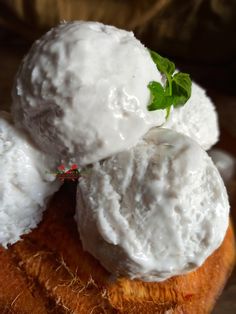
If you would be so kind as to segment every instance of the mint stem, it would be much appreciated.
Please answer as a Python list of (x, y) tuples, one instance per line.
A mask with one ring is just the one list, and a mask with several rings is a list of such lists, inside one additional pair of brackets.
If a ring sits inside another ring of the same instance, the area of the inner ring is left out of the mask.
[[(169, 87), (169, 96), (172, 96), (172, 78), (171, 76), (167, 74), (168, 75), (166, 75)], [(170, 114), (171, 106), (170, 106), (166, 108), (166, 114), (165, 119), (167, 120)]]
[(171, 106), (170, 106), (166, 108), (166, 114), (165, 119), (167, 120), (170, 114)]
[(169, 86), (169, 96), (172, 96), (172, 77), (171, 76), (167, 74), (168, 75), (166, 75)]

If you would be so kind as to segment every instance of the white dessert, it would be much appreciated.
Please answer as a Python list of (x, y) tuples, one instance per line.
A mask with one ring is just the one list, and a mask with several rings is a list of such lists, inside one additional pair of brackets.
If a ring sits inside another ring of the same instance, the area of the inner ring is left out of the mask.
[(55, 162), (50, 158), (36, 149), (30, 142), (26, 136), (15, 128), (11, 123), (10, 116), (6, 113), (1, 112), (0, 117), (0, 167), (1, 171), (0, 180), (0, 244), (5, 247), (9, 244), (14, 243), (19, 240), (21, 235), (27, 233), (40, 222), (48, 197), (54, 193), (61, 185), (50, 172), (55, 170)]
[(226, 190), (220, 175), (207, 153), (193, 140), (174, 131), (160, 128), (151, 130), (135, 147), (117, 154), (99, 163), (95, 163), (79, 181), (77, 196), (77, 205), (76, 218), (81, 239), (84, 248), (100, 261), (103, 266), (112, 274), (136, 278), (146, 281), (161, 281), (176, 275), (184, 274), (202, 265), (206, 258), (214, 252), (223, 241), (228, 225), (229, 205)]
[(24, 60), (18, 72), (13, 90), (13, 113), (17, 124), (27, 130), (33, 139), (42, 150), (66, 161), (72, 161), (84, 165), (97, 161), (135, 145), (138, 141), (151, 127), (161, 125), (165, 120), (165, 110), (151, 112), (146, 109), (150, 99), (150, 92), (146, 85), (153, 80), (160, 82), (162, 78), (147, 49), (134, 37), (133, 33), (113, 27), (94, 22), (78, 22), (63, 23), (51, 30), (35, 43)]
[(205, 90), (196, 83), (192, 82), (192, 93), (190, 98), (184, 106), (174, 109), (171, 113), (169, 118), (163, 126), (163, 128), (167, 128), (172, 129), (178, 132), (186, 135), (197, 141), (203, 149), (207, 150), (213, 146), (218, 140), (219, 136), (219, 132), (217, 114), (213, 103), (209, 97), (206, 94)]
[(61, 184), (45, 172), (49, 169), (55, 169), (57, 160), (66, 164), (76, 163), (80, 166), (92, 165), (79, 181), (77, 200), (76, 220), (84, 249), (96, 257), (107, 270), (118, 276), (126, 276), (147, 281), (159, 281), (191, 271), (202, 264), (222, 243), (228, 224), (229, 205), (225, 188), (219, 173), (206, 152), (218, 139), (218, 123), (214, 106), (201, 87), (193, 83), (191, 97), (185, 106), (172, 110), (169, 119), (165, 120), (166, 110), (148, 111), (151, 95), (147, 85), (153, 80), (163, 84), (165, 78), (160, 74), (147, 49), (129, 32), (95, 22), (76, 22), (62, 23), (50, 31), (34, 44), (22, 63), (15, 80), (12, 111), (17, 127), (27, 132), (37, 147), (33, 147), (28, 138), (4, 119), (0, 119), (0, 152), (3, 157), (0, 162), (3, 169), (0, 194), (0, 242), (5, 246), (18, 240), (22, 234), (30, 231), (40, 221), (46, 200)]

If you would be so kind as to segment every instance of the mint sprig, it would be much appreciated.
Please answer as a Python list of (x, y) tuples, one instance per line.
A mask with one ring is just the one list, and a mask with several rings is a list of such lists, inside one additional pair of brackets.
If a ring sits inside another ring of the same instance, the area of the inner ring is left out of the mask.
[(155, 81), (151, 81), (148, 85), (148, 87), (151, 93), (151, 100), (148, 106), (148, 110), (151, 111), (157, 110), (166, 109), (166, 120), (170, 114), (171, 106), (178, 107), (183, 106), (191, 96), (191, 80), (189, 74), (180, 72), (174, 74), (175, 70), (175, 64), (166, 58), (162, 57), (157, 53), (153, 51), (149, 50), (152, 58), (157, 68), (166, 78), (166, 82), (164, 88), (160, 83)]

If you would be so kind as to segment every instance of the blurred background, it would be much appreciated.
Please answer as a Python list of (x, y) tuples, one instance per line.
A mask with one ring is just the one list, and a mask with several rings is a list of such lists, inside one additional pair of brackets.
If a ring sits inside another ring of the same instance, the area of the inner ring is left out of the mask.
[[(1, 66), (0, 77), (1, 81), (0, 90), (0, 106), (6, 108), (10, 101), (10, 92), (12, 81), (20, 60), (30, 47), (33, 41), (50, 28), (63, 20), (95, 20), (129, 30), (134, 31), (135, 35), (148, 47), (174, 60), (178, 67), (191, 74), (192, 78), (209, 90), (209, 95), (219, 103), (224, 103), (223, 108), (219, 108), (222, 113), (222, 119), (230, 119), (230, 126), (226, 122), (226, 128), (233, 128), (232, 132), (236, 134), (236, 115), (234, 107), (236, 92), (236, 82), (235, 78), (236, 66), (236, 0), (108, 0), (0, 0), (0, 48)], [(234, 110), (234, 117), (231, 116)]]
[[(15, 73), (23, 56), (27, 52), (33, 41), (50, 28), (63, 20), (88, 20), (99, 21), (132, 31), (148, 47), (173, 60), (181, 70), (188, 72), (194, 80), (203, 86), (214, 101), (218, 109), (221, 131), (221, 138), (218, 146), (224, 149), (235, 157), (236, 153), (236, 48), (236, 0), (103, 0), (0, 0), (0, 109), (8, 110), (11, 102), (11, 88)], [(214, 313), (236, 313), (236, 274), (233, 274), (223, 294), (218, 303)], [(236, 222), (236, 200), (235, 193), (236, 187), (235, 178), (230, 183), (229, 188), (233, 217)]]

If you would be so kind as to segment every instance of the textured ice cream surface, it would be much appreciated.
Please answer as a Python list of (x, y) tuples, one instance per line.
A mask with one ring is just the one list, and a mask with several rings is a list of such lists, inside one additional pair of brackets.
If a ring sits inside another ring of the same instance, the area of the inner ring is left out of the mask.
[(219, 131), (217, 114), (213, 103), (210, 98), (206, 95), (206, 91), (196, 83), (192, 82), (192, 93), (190, 98), (184, 106), (177, 108), (172, 111), (168, 120), (164, 123), (163, 128), (167, 128), (172, 129), (178, 132), (186, 135), (197, 141), (202, 148), (206, 150), (210, 148), (218, 141), (219, 135)]
[(62, 24), (51, 30), (35, 43), (23, 61), (16, 77), (13, 93), (13, 105), (12, 110), (16, 123), (28, 131), (42, 150), (67, 162), (72, 161), (84, 165), (97, 161), (135, 145), (138, 141), (151, 127), (161, 125), (165, 120), (165, 111), (150, 112), (146, 109), (150, 99), (150, 92), (146, 85), (153, 80), (160, 82), (162, 78), (147, 49), (134, 37), (133, 33), (113, 27), (94, 22), (81, 22), (77, 21)]
[(6, 113), (0, 112), (0, 167), (1, 171), (0, 180), (0, 244), (4, 246), (14, 243), (19, 240), (21, 235), (27, 233), (40, 222), (48, 197), (60, 188), (60, 184), (50, 172), (54, 170), (55, 164), (53, 160), (37, 150), (30, 142), (25, 134), (18, 130), (12, 125), (10, 116)]
[(203, 149), (194, 141), (188, 137), (171, 130), (159, 128), (151, 130), (134, 148), (119, 153), (99, 163), (95, 163), (85, 176), (80, 178), (77, 193), (77, 204), (76, 219), (83, 247), (101, 262), (100, 263), (110, 272), (118, 276), (126, 276), (147, 281), (161, 281), (176, 275), (183, 274), (201, 266), (208, 256), (218, 248), (224, 239), (228, 224), (229, 207), (227, 195), (223, 182), (211, 159)]

